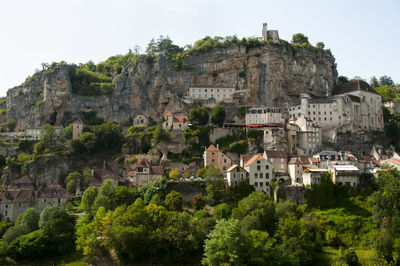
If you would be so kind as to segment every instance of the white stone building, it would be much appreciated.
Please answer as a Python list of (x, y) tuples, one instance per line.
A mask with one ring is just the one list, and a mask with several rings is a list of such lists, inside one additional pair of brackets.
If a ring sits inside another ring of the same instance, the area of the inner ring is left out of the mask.
[(243, 182), (247, 182), (248, 180), (248, 175), (247, 171), (243, 168), (237, 165), (233, 165), (233, 166), (226, 170), (226, 176), (227, 184), (230, 186), (234, 187)]
[(273, 180), (273, 168), (272, 164), (261, 155), (257, 154), (252, 157), (244, 166), (244, 168), (249, 174), (249, 184), (255, 187), (255, 191), (265, 191), (269, 196), (270, 192), (270, 184)]
[(322, 136), (321, 129), (315, 122), (304, 116), (297, 117), (299, 118), (293, 117), (290, 119), (289, 123), (297, 125), (299, 129), (297, 133), (297, 147), (303, 150), (306, 155), (311, 155), (315, 153), (322, 145)]
[(400, 101), (387, 101), (389, 102), (385, 102), (384, 105), (389, 110), (391, 114), (400, 114)]
[(303, 116), (315, 122), (323, 128), (322, 135), (326, 138), (332, 141), (336, 138), (336, 132), (353, 132), (374, 130), (383, 131), (383, 125), (382, 98), (376, 91), (365, 82), (358, 80), (354, 80), (335, 87), (332, 93), (332, 97), (319, 99), (311, 99), (310, 95), (306, 93), (300, 94), (300, 105), (290, 106), (288, 110), (290, 118), (295, 118)]
[(329, 169), (332, 175), (332, 179), (333, 183), (340, 185), (352, 186), (353, 187), (358, 186), (360, 183), (359, 176), (360, 172), (358, 168), (356, 166), (352, 165), (331, 165)]
[(282, 113), (280, 108), (278, 107), (254, 107), (247, 110), (245, 119), (246, 123), (246, 125), (257, 125), (278, 124), (282, 124), (284, 123), (284, 119), (282, 119)]
[(215, 99), (217, 103), (218, 102), (224, 101), (225, 102), (232, 102), (233, 98), (233, 96), (236, 90), (235, 87), (225, 86), (210, 86), (198, 85), (194, 85), (189, 88), (189, 98), (192, 100), (200, 100)]

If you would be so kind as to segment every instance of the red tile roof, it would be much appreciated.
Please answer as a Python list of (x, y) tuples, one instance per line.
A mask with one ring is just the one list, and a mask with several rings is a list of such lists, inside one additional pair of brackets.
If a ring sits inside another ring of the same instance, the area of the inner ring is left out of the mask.
[(385, 160), (387, 161), (398, 166), (400, 166), (400, 160), (392, 158)]
[(246, 166), (244, 167), (249, 166), (255, 162), (255, 161), (260, 160), (266, 160), (262, 155), (258, 154), (256, 155), (255, 155), (243, 166)]
[(189, 121), (188, 116), (173, 116), (174, 123), (175, 122), (187, 122)]
[(215, 146), (211, 144), (207, 149), (208, 150), (213, 151), (217, 151), (218, 150)]

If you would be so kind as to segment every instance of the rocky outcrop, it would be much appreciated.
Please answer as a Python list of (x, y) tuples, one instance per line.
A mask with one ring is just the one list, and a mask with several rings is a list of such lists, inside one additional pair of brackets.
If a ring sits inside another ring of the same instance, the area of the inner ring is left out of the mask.
[(291, 104), (296, 102), (300, 93), (305, 92), (317, 97), (322, 96), (330, 92), (337, 81), (337, 75), (335, 59), (329, 52), (310, 48), (295, 48), (283, 41), (282, 44), (268, 44), (264, 46), (251, 49), (234, 44), (226, 48), (215, 48), (208, 52), (186, 57), (180, 70), (176, 70), (171, 61), (165, 55), (158, 55), (154, 60), (150, 60), (145, 56), (139, 56), (135, 66), (125, 66), (120, 74), (113, 78), (114, 91), (111, 95), (95, 96), (82, 96), (73, 93), (69, 73), (75, 69), (74, 65), (59, 65), (35, 74), (30, 80), (19, 86), (8, 91), (7, 98), (7, 121), (17, 121), (18, 128), (25, 128), (39, 127), (46, 123), (57, 125), (66, 125), (78, 117), (80, 111), (95, 111), (97, 115), (107, 121), (113, 121), (121, 123), (135, 117), (139, 113), (149, 115), (157, 121), (165, 111), (183, 110), (188, 111), (190, 106), (183, 102), (183, 96), (187, 94), (189, 87), (196, 84), (203, 85), (217, 85), (232, 86), (246, 92), (235, 98), (235, 106), (244, 105), (249, 106), (254, 104), (271, 105), (281, 105), (286, 102)]

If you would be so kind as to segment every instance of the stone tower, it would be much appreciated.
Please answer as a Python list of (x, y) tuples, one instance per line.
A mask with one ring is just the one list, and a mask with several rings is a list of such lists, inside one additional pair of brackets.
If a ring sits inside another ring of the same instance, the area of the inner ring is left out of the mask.
[(267, 41), (268, 32), (267, 29), (267, 23), (263, 23), (262, 34), (262, 38), (263, 36), (264, 41)]
[(84, 124), (82, 120), (79, 117), (77, 120), (72, 123), (73, 128), (73, 132), (72, 137), (73, 140), (78, 139), (81, 137), (83, 129)]

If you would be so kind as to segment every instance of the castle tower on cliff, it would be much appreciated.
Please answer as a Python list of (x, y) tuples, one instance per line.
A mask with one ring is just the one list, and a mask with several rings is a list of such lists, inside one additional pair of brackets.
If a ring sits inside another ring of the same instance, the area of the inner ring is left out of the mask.
[(268, 30), (267, 25), (267, 23), (263, 23), (262, 32), (262, 38), (259, 39), (266, 41), (264, 42), (268, 42), (268, 38), (269, 39), (274, 43), (280, 43), (279, 39), (279, 35), (278, 30)]

